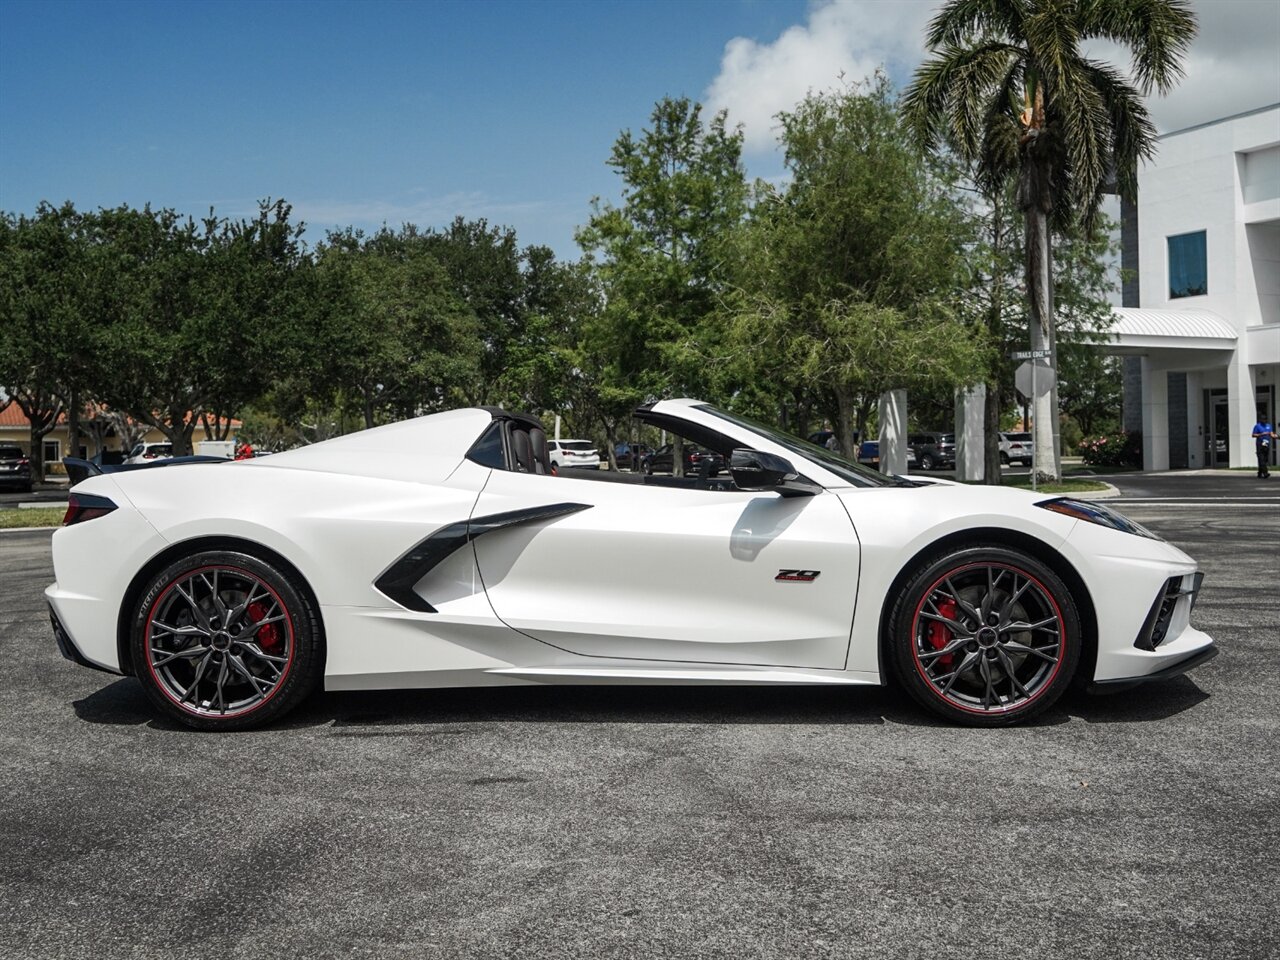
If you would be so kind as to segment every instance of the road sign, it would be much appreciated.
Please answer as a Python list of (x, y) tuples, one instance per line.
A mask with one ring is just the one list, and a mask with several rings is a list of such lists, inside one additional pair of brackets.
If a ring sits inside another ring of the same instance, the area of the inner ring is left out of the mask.
[(1046, 395), (1054, 385), (1055, 379), (1055, 373), (1043, 358), (1024, 362), (1015, 370), (1015, 385), (1019, 393), (1029, 399)]
[(1031, 360), (1051, 357), (1053, 351), (1046, 349), (1034, 350), (1011, 351), (1010, 358), (1017, 360)]

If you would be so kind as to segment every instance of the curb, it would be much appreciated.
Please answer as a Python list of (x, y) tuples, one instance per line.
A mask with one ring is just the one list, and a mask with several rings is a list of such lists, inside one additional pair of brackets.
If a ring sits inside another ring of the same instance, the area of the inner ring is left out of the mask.
[(60, 529), (60, 525), (56, 526), (28, 527), (6, 528), (0, 528), (0, 536), (10, 533), (38, 531), (46, 531), (53, 532)]

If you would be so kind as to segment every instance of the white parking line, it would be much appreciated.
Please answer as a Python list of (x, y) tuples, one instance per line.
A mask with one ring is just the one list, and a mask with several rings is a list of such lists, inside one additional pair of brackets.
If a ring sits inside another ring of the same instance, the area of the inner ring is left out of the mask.
[(1252, 498), (1234, 497), (1222, 497), (1195, 499), (1187, 498), (1174, 500), (1149, 497), (1133, 498), (1118, 498), (1116, 502), (1122, 505), (1150, 505), (1203, 507), (1207, 505), (1235, 505), (1244, 506), (1265, 503), (1280, 503), (1280, 496), (1275, 497), (1256, 497)]

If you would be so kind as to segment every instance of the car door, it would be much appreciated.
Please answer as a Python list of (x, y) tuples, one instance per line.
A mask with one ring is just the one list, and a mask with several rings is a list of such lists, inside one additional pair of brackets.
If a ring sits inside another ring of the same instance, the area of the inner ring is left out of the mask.
[(509, 626), (557, 648), (585, 656), (639, 660), (842, 669), (847, 654), (859, 573), (859, 550), (852, 524), (840, 500), (830, 493), (785, 499), (777, 494), (546, 476), (495, 470), (477, 502), (472, 521), (521, 511), (550, 515), (544, 520), (501, 527), (473, 540), (479, 571), (494, 611)]

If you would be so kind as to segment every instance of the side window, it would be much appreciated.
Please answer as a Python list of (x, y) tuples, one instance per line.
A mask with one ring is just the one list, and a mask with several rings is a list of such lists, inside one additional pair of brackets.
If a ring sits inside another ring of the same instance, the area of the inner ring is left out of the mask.
[(478, 464), (500, 470), (507, 468), (503, 437), (502, 423), (494, 420), (468, 452), (467, 457)]

